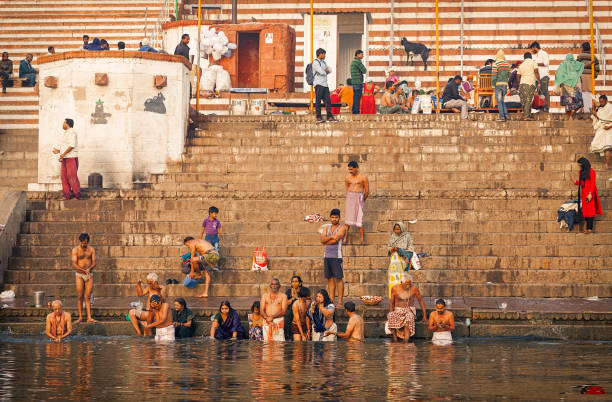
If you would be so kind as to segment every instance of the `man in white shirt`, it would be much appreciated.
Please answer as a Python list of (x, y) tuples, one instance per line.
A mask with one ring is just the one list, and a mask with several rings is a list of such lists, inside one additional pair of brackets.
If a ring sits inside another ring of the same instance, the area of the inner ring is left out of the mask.
[(326, 109), (328, 122), (338, 122), (333, 116), (331, 112), (331, 102), (327, 79), (327, 75), (331, 73), (331, 67), (328, 66), (324, 60), (326, 55), (326, 51), (320, 47), (316, 52), (317, 59), (313, 60), (312, 67), (314, 78), (313, 84), (314, 86), (316, 98), (315, 106), (317, 123), (323, 123), (324, 121), (321, 112), (321, 103), (323, 103)]
[(524, 60), (518, 69), (519, 85), (519, 92), (523, 113), (523, 120), (534, 120), (531, 114), (531, 107), (536, 86), (536, 83), (539, 79), (539, 72), (536, 63), (532, 60), (532, 56), (530, 52), (526, 52), (524, 55)]
[(61, 136), (58, 146), (53, 148), (53, 154), (59, 154), (59, 160), (61, 164), (61, 172), (62, 188), (64, 200), (68, 200), (73, 197), (78, 200), (81, 196), (80, 185), (77, 173), (78, 169), (77, 135), (73, 129), (74, 121), (71, 119), (65, 119), (63, 126), (64, 131)]
[(538, 42), (534, 41), (530, 46), (530, 49), (534, 56), (534, 61), (538, 67), (538, 71), (540, 79), (538, 84), (540, 89), (545, 97), (547, 102), (547, 106), (541, 109), (548, 113), (550, 105), (550, 97), (548, 89), (549, 82), (550, 78), (549, 73), (549, 56), (546, 51), (542, 50)]

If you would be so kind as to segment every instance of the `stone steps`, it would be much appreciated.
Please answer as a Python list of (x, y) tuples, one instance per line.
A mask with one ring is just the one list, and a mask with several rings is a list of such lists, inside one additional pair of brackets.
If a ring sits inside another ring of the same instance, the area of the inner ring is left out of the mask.
[[(532, 270), (528, 269), (508, 271), (498, 270), (456, 270), (434, 269), (429, 268), (410, 272), (416, 283), (487, 283), (524, 283), (537, 282), (570, 283), (582, 282), (591, 283), (606, 283), (612, 281), (612, 271), (576, 269), (568, 270)], [(241, 269), (224, 269), (212, 274), (216, 283), (266, 284), (273, 278), (279, 278), (282, 283), (289, 283), (292, 275), (299, 274), (308, 287), (312, 283), (326, 283), (322, 270), (273, 270), (265, 272), (257, 272)], [(71, 283), (74, 279), (74, 270), (30, 270), (26, 271), (10, 270), (6, 272), (6, 280), (11, 283), (60, 284)], [(108, 284), (136, 284), (139, 279), (145, 282), (144, 278), (147, 274), (147, 270), (127, 270), (99, 271), (95, 270), (95, 285)], [(345, 282), (350, 283), (376, 283), (384, 280), (386, 276), (386, 270), (378, 269), (350, 269), (345, 272)], [(176, 270), (169, 270), (157, 271), (160, 276), (160, 283), (165, 283), (165, 279), (172, 278), (181, 281), (185, 275)]]
[[(423, 264), (433, 268), (442, 268), (456, 270), (511, 269), (582, 269), (607, 270), (611, 269), (608, 256), (575, 256), (556, 257), (508, 256), (429, 256)], [(125, 269), (164, 270), (178, 270), (180, 266), (180, 253), (170, 256), (160, 256), (159, 254), (154, 256), (140, 255), (120, 255), (108, 257), (101, 256), (97, 264), (101, 270)], [(49, 257), (10, 257), (9, 266), (14, 269), (65, 269), (71, 266), (70, 255)], [(269, 255), (271, 269), (285, 270), (290, 269), (301, 270), (323, 270), (323, 264), (322, 253), (318, 256), (304, 257), (292, 257)], [(384, 253), (377, 256), (352, 256), (345, 258), (344, 265), (346, 269), (354, 269), (387, 268), (390, 259)], [(222, 256), (219, 264), (220, 268), (250, 269), (253, 255), (249, 257), (232, 257)], [(585, 251), (590, 249), (586, 246)], [(188, 251), (184, 249), (181, 253)]]
[[(474, 283), (452, 284), (433, 284), (426, 283), (418, 285), (423, 295), (435, 297), (447, 297), (459, 294), (468, 294), (475, 297), (589, 297), (596, 295), (611, 296), (609, 284), (575, 284), (557, 283), (535, 284), (488, 284)], [(210, 286), (210, 295), (221, 297), (243, 296), (258, 297), (268, 289), (268, 284), (222, 284), (213, 282)], [(56, 297), (60, 298), (75, 295), (74, 283), (60, 285), (46, 284), (28, 284), (18, 285), (10, 284), (4, 287), (13, 290), (20, 296), (31, 296), (33, 291), (44, 290), (47, 297)], [(361, 295), (387, 295), (388, 289), (386, 284), (351, 284), (345, 284), (345, 296), (357, 297)], [(94, 295), (104, 297), (135, 296), (134, 284), (121, 284), (105, 285), (95, 285)], [(169, 285), (168, 292), (169, 297), (193, 297), (201, 292), (203, 288), (188, 289), (181, 285)], [(324, 283), (310, 284), (313, 289), (324, 288)]]

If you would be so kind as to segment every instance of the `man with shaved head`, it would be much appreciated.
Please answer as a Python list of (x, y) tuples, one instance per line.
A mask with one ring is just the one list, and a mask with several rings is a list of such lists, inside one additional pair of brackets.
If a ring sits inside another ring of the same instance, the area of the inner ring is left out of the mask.
[(53, 312), (49, 313), (46, 318), (46, 335), (55, 342), (61, 342), (61, 340), (70, 335), (72, 328), (71, 317), (69, 313), (63, 311), (63, 304), (59, 299), (52, 302)]
[(284, 325), (291, 325), (291, 323), (284, 323), (284, 316), (287, 310), (288, 304), (287, 296), (279, 291), (281, 286), (279, 279), (275, 278), (270, 281), (270, 291), (262, 296), (260, 304), (261, 306), (261, 313), (265, 321), (263, 327), (264, 341), (284, 341)]

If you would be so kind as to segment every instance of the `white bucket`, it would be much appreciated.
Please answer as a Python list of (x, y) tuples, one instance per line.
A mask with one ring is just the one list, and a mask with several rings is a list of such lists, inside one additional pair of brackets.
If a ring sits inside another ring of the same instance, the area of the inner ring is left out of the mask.
[(255, 99), (251, 101), (251, 114), (256, 115), (264, 115), (265, 113), (265, 99)]
[(232, 114), (235, 115), (244, 115), (246, 114), (247, 106), (247, 100), (245, 99), (233, 99), (231, 104), (232, 110)]

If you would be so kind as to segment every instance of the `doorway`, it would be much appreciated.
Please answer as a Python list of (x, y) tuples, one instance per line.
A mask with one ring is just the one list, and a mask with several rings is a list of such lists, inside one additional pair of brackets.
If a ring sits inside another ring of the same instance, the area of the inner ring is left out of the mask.
[(348, 33), (348, 34), (339, 34), (339, 50), (337, 71), (338, 69), (337, 80), (338, 84), (346, 84), (346, 80), (350, 77), (350, 65), (354, 57), (356, 50), (361, 49), (362, 43), (362, 34)]
[(238, 35), (238, 69), (237, 74), (238, 80), (238, 87), (243, 88), (258, 88), (260, 85), (260, 71), (259, 67), (260, 63), (259, 46), (259, 33), (244, 33), (240, 32)]

